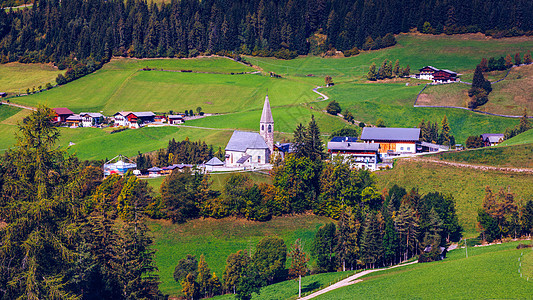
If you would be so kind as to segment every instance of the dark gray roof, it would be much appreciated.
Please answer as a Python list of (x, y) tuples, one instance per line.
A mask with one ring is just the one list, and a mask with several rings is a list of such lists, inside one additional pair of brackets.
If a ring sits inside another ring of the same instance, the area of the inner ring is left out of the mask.
[(100, 113), (95, 113), (83, 112), (79, 114), (81, 115), (80, 116), (88, 115), (93, 118), (99, 118), (104, 116)]
[(371, 151), (378, 152), (380, 147), (379, 143), (365, 143), (349, 142), (343, 141), (345, 142), (335, 142), (331, 141), (329, 142), (328, 143), (328, 150), (333, 151)]
[(152, 117), (156, 115), (152, 112), (133, 112), (134, 115), (138, 117)]
[(344, 142), (342, 141), (351, 142), (357, 142), (357, 137), (352, 137), (340, 136), (336, 136), (331, 139), (331, 142)]
[(457, 73), (446, 69), (442, 69), (444, 70), (440, 70), (450, 74), (457, 75)]
[(183, 115), (168, 115), (167, 118), (170, 119), (183, 119)]
[(265, 98), (265, 100), (261, 118), (260, 122), (263, 123), (272, 123), (274, 122), (270, 106), (268, 94)]
[(225, 149), (227, 151), (233, 151), (244, 152), (248, 149), (269, 149), (263, 138), (258, 134), (260, 133), (250, 132), (234, 131), (232, 136), (229, 141)]
[(225, 164), (219, 159), (220, 158), (214, 157), (213, 158), (209, 160), (209, 161), (205, 163), (205, 165), (210, 166), (220, 166)]
[(152, 172), (158, 172), (163, 170), (163, 169), (156, 167), (152, 167), (148, 169), (147, 170), (147, 171)]
[(484, 142), (487, 138), (492, 137), (502, 138), (502, 139), (504, 138), (504, 134), (492, 133), (485, 133), (487, 134), (482, 134), (481, 137), (483, 141), (484, 139)]
[(377, 141), (418, 141), (420, 136), (420, 128), (391, 128), (369, 127), (364, 127), (361, 136), (361, 140), (370, 141), (372, 140)]
[(237, 162), (238, 164), (242, 164), (246, 162), (251, 156), (252, 155), (244, 155), (246, 156), (242, 156)]
[(75, 114), (73, 115), (72, 115), (66, 118), (68, 119), (65, 120), (73, 121), (77, 121), (82, 119), (80, 115)]

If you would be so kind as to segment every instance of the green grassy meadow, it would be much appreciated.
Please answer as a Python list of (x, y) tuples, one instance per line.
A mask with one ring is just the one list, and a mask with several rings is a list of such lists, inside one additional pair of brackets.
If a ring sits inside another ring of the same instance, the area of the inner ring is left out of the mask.
[(468, 247), (468, 259), (464, 249), (454, 250), (448, 253), (448, 258), (442, 261), (411, 265), (374, 273), (364, 276), (362, 282), (332, 291), (317, 297), (317, 299), (433, 299), (437, 298), (456, 299), (466, 299), (470, 298), (483, 299), (531, 299), (533, 288), (533, 281), (528, 281), (518, 274), (520, 251), (532, 251), (528, 249), (516, 249), (518, 242), (483, 247)]
[(55, 80), (58, 74), (63, 73), (64, 75), (65, 71), (61, 71), (51, 65), (45, 64), (24, 64), (15, 62), (15, 63), (0, 64), (0, 92), (6, 92), (10, 94), (26, 93), (26, 89), (35, 87), (36, 90), (40, 84), (44, 88), (47, 83), (55, 84)]
[(475, 164), (495, 166), (498, 167), (525, 168), (533, 168), (533, 143), (525, 144), (512, 146), (492, 147), (488, 147), (455, 152), (445, 152), (428, 156), (436, 159)]
[(418, 188), (420, 194), (424, 194), (436, 191), (447, 194), (452, 194), (456, 201), (456, 209), (459, 221), (464, 230), (463, 235), (467, 237), (475, 237), (479, 235), (476, 229), (477, 217), (477, 210), (481, 208), (486, 186), (490, 186), (493, 191), (497, 191), (503, 187), (509, 187), (515, 196), (515, 202), (533, 200), (533, 175), (518, 173), (507, 173), (492, 171), (484, 171), (467, 168), (460, 168), (428, 162), (401, 160), (396, 160), (393, 169), (375, 172), (379, 189), (389, 189), (395, 184), (407, 189)]
[[(436, 108), (412, 107), (417, 94), (422, 86), (405, 86), (405, 84), (390, 83), (386, 84), (372, 83), (374, 84), (344, 84), (321, 90), (337, 101), (343, 109), (348, 109), (354, 116), (357, 121), (373, 124), (380, 118), (384, 120), (387, 127), (416, 127), (422, 119), (440, 123), (446, 115), (451, 128), (451, 133), (455, 136), (457, 143), (464, 143), (469, 135), (477, 135), (488, 132), (503, 132), (508, 127), (515, 126), (516, 120), (510, 118), (496, 117), (453, 108)], [(319, 104), (324, 107), (328, 104), (323, 102)]]
[(305, 251), (309, 251), (312, 240), (319, 227), (332, 220), (327, 218), (311, 215), (299, 215), (276, 218), (267, 222), (254, 222), (243, 219), (227, 218), (218, 220), (212, 219), (202, 219), (192, 220), (184, 224), (172, 224), (168, 221), (150, 221), (149, 226), (155, 238), (154, 248), (156, 249), (155, 261), (159, 269), (162, 283), (160, 287), (163, 292), (172, 295), (178, 295), (182, 288), (173, 278), (173, 271), (179, 260), (190, 254), (196, 255), (198, 259), (203, 253), (211, 270), (221, 278), (225, 267), (227, 256), (240, 250), (253, 250), (257, 242), (266, 236), (277, 236), (283, 239), (288, 247), (298, 238), (302, 239)]
[(514, 145), (518, 145), (523, 144), (533, 143), (533, 130), (529, 130), (527, 131), (522, 133), (508, 140), (503, 141), (502, 143), (497, 146), (499, 147)]
[[(297, 299), (298, 293), (298, 281), (294, 280), (289, 280), (278, 283), (261, 288), (260, 294), (253, 293), (252, 298), (254, 300), (259, 300), (263, 299), (274, 300)], [(339, 272), (316, 274), (307, 276), (302, 278), (302, 295), (304, 296), (311, 293), (314, 291), (319, 290), (328, 286), (347, 277), (355, 274), (355, 271), (347, 271), (343, 272)], [(218, 300), (231, 299), (235, 299), (235, 295), (230, 294), (218, 296), (211, 298)]]
[(509, 53), (513, 54), (517, 52), (524, 53), (533, 48), (533, 38), (514, 38), (492, 39), (480, 34), (452, 35), (453, 36), (442, 35), (438, 36), (417, 34), (399, 34), (397, 38), (397, 45), (381, 50), (363, 52), (357, 56), (346, 58), (330, 58), (324, 59), (317, 57), (305, 57), (287, 61), (271, 58), (249, 57), (245, 58), (250, 62), (261, 67), (266, 71), (272, 71), (282, 75), (303, 76), (310, 74), (316, 75), (316, 84), (323, 84), (325, 75), (333, 76), (334, 82), (337, 76), (341, 81), (358, 80), (368, 72), (368, 68), (373, 62), (380, 65), (385, 58), (394, 61), (399, 58), (401, 66), (409, 64), (412, 72), (427, 65), (462, 72), (475, 69), (482, 57), (503, 56)]

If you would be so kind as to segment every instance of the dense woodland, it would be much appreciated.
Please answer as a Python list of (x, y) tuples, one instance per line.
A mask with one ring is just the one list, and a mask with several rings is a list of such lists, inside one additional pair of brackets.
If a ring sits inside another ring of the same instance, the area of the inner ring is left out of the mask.
[(62, 66), (72, 64), (72, 60), (103, 62), (112, 55), (140, 57), (193, 56), (204, 53), (223, 53), (232, 52), (290, 58), (297, 54), (322, 53), (331, 48), (346, 51), (356, 48), (367, 50), (388, 46), (396, 42), (391, 35), (417, 28), (421, 31), (435, 34), (449, 33), (481, 32), (499, 37), (516, 35), (529, 34), (533, 31), (533, 2), (525, 0), (513, 1), (486, 0), (481, 2), (476, 0), (412, 0), (408, 1), (338, 0), (278, 0), (274, 1), (182, 0), (159, 5), (133, 0), (41, 0), (29, 9), (13, 11), (0, 10), (0, 61), (46, 62), (52, 61)]

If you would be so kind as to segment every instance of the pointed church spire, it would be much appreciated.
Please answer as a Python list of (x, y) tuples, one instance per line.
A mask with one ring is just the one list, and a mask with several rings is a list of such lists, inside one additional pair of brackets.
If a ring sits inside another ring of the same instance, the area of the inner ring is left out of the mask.
[(272, 123), (274, 122), (271, 111), (268, 94), (267, 94), (265, 98), (265, 100), (261, 118), (260, 122), (263, 123)]

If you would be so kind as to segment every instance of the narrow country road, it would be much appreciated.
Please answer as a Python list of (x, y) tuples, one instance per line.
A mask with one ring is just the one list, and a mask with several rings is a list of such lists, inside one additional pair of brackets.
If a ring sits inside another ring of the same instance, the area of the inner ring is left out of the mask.
[(371, 273), (390, 269), (409, 265), (417, 263), (417, 261), (398, 265), (392, 267), (368, 270), (361, 272), (349, 277), (334, 284), (316, 292), (305, 297), (299, 298), (303, 300), (311, 299), (328, 292), (342, 287), (361, 282), (360, 278)]
[(320, 88), (324, 88), (320, 86), (317, 87), (312, 90), (312, 91), (316, 93), (322, 97), (323, 99), (316, 102), (318, 102), (325, 101), (329, 99), (329, 97), (322, 93), (318, 92), (319, 87)]

